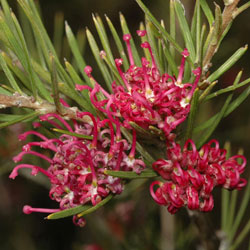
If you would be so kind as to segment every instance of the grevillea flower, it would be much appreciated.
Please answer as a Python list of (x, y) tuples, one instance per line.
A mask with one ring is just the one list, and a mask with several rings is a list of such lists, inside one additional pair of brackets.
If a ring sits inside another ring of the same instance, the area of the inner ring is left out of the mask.
[[(247, 181), (243, 178), (240, 177), (244, 170), (246, 165), (246, 160), (244, 156), (240, 155), (236, 155), (226, 159), (226, 149), (220, 149), (218, 141), (212, 140), (206, 144), (198, 151), (193, 141), (190, 139), (186, 141), (182, 151), (180, 145), (174, 142), (171, 143), (167, 148), (167, 156), (168, 160), (162, 159), (156, 161), (153, 165), (154, 170), (159, 173), (166, 182), (156, 181), (152, 182), (150, 188), (150, 192), (154, 200), (161, 205), (167, 206), (169, 213), (176, 213), (181, 207), (186, 206), (192, 210), (198, 210), (206, 212), (213, 209), (214, 203), (212, 193), (213, 189), (217, 186), (231, 190), (236, 189), (240, 189), (246, 185)], [(156, 190), (153, 189), (157, 186)]]
[[(165, 73), (161, 75), (156, 63), (150, 44), (147, 42), (142, 43), (141, 47), (148, 50), (151, 56), (151, 64), (145, 57), (141, 58), (141, 66), (135, 65), (130, 43), (131, 35), (127, 34), (122, 37), (126, 43), (130, 64), (129, 69), (124, 73), (121, 68), (123, 61), (122, 59), (115, 59), (115, 64), (124, 85), (119, 85), (114, 81), (112, 85), (113, 94), (107, 93), (95, 80), (91, 74), (92, 69), (89, 65), (84, 69), (87, 76), (95, 82), (95, 87), (92, 89), (86, 86), (76, 85), (76, 89), (81, 90), (88, 88), (90, 91), (90, 99), (95, 107), (102, 112), (106, 113), (110, 120), (119, 119), (122, 124), (127, 128), (131, 129), (131, 121), (146, 129), (150, 126), (156, 126), (163, 131), (167, 138), (170, 139), (174, 137), (171, 133), (178, 125), (184, 122), (190, 110), (190, 101), (196, 88), (200, 78), (201, 72), (200, 67), (192, 71), (195, 76), (194, 84), (188, 83), (183, 83), (184, 70), (186, 58), (190, 55), (186, 48), (182, 53), (182, 58), (178, 76), (176, 77)], [(97, 92), (102, 92), (106, 99), (100, 101), (97, 97)], [(147, 33), (144, 31), (138, 31), (138, 36), (143, 36)]]
[[(34, 212), (40, 212), (51, 213), (59, 211), (88, 203), (90, 203), (94, 206), (109, 194), (120, 194), (123, 190), (123, 183), (121, 179), (107, 175), (105, 170), (111, 170), (116, 171), (120, 170), (125, 171), (134, 171), (139, 174), (145, 167), (144, 161), (135, 158), (136, 135), (133, 132), (133, 141), (131, 147), (127, 141), (121, 138), (120, 130), (117, 124), (115, 133), (112, 123), (107, 119), (102, 121), (97, 120), (93, 115), (87, 112), (77, 113), (80, 118), (84, 116), (89, 116), (93, 122), (87, 123), (81, 123), (74, 121), (72, 126), (57, 114), (47, 114), (40, 117), (40, 121), (46, 121), (58, 129), (66, 129), (74, 135), (63, 134), (58, 138), (49, 139), (42, 134), (35, 131), (27, 131), (19, 136), (19, 140), (25, 140), (28, 135), (35, 135), (40, 141), (30, 142), (23, 146), (23, 151), (12, 159), (16, 162), (20, 162), (25, 155), (34, 155), (43, 159), (49, 163), (48, 170), (41, 167), (29, 164), (20, 164), (15, 167), (9, 177), (13, 179), (18, 175), (19, 168), (30, 168), (32, 176), (40, 172), (49, 178), (51, 185), (49, 195), (51, 199), (56, 201), (60, 204), (58, 209), (51, 209), (33, 208), (29, 206), (24, 206), (23, 212), (27, 214)], [(51, 158), (44, 154), (32, 150), (32, 147), (38, 147), (50, 150), (54, 156)], [(73, 219), (74, 223), (83, 226), (86, 221), (82, 218), (78, 219), (75, 215)], [(79, 135), (75, 137), (75, 133)]]

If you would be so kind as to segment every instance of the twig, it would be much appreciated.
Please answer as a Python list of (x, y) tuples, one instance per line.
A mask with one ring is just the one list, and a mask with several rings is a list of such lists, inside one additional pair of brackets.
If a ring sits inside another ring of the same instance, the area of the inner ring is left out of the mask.
[(201, 243), (203, 246), (205, 250), (215, 250), (219, 249), (220, 244), (220, 240), (217, 236), (215, 231), (212, 227), (211, 222), (210, 224), (206, 216), (205, 215), (196, 211), (192, 211), (188, 210), (189, 217), (190, 217), (193, 222), (197, 227), (198, 228), (201, 241)]
[[(0, 108), (16, 107), (23, 108), (29, 108), (38, 111), (42, 116), (42, 114), (53, 113), (57, 113), (56, 106), (53, 104), (46, 101), (40, 101), (42, 102), (37, 101), (32, 97), (21, 95), (19, 93), (15, 93), (11, 96), (9, 96), (2, 94), (0, 94)], [(91, 122), (91, 119), (87, 116), (82, 117), (84, 118), (79, 118), (77, 115), (78, 112), (80, 112), (77, 107), (69, 107), (71, 108), (66, 107), (62, 107), (63, 117), (66, 119), (73, 119), (84, 122), (89, 123)]]
[(222, 16), (222, 21), (221, 28), (219, 34), (217, 34), (218, 38), (216, 43), (210, 43), (210, 44), (207, 51), (203, 61), (204, 69), (208, 70), (210, 63), (210, 62), (212, 58), (216, 52), (219, 44), (220, 43), (220, 39), (222, 36), (224, 32), (230, 24), (234, 18), (234, 12), (237, 8), (237, 6), (240, 0), (235, 0), (230, 4), (226, 5), (223, 11)]

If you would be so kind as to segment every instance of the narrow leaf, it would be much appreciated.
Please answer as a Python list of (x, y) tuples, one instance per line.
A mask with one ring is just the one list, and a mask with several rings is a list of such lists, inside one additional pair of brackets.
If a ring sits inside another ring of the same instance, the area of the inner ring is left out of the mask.
[(54, 128), (52, 130), (59, 133), (63, 134), (72, 135), (70, 136), (75, 136), (75, 137), (84, 139), (91, 140), (93, 139), (93, 136), (90, 136), (76, 133), (65, 130)]
[(46, 218), (50, 220), (59, 219), (75, 215), (92, 207), (89, 205), (81, 205), (73, 208), (72, 208), (60, 211), (60, 212), (53, 213), (47, 216)]
[(126, 71), (129, 67), (128, 59), (127, 58), (126, 54), (124, 50), (124, 48), (118, 34), (109, 18), (106, 16), (105, 16), (109, 27), (115, 42), (119, 52), (120, 56), (123, 60), (124, 71), (125, 69)]
[(195, 60), (195, 49), (194, 44), (187, 20), (186, 20), (184, 7), (180, 1), (178, 0), (176, 1), (175, 2), (175, 8), (178, 19), (182, 33), (183, 36), (185, 41), (185, 45), (188, 50), (190, 54), (190, 57), (193, 63)]
[(91, 83), (89, 79), (85, 73), (84, 74), (83, 70), (86, 66), (86, 64), (80, 51), (75, 37), (70, 27), (67, 22), (65, 22), (65, 26), (66, 34), (69, 44), (70, 47), (75, 59), (77, 63), (78, 68), (85, 80), (88, 85), (92, 87)]
[(109, 195), (104, 199), (96, 205), (84, 211), (77, 215), (78, 219), (79, 218), (87, 214), (91, 213), (95, 211), (104, 205), (114, 197), (114, 196), (110, 194), (111, 195)]
[(174, 38), (166, 31), (156, 19), (148, 9), (143, 3), (141, 0), (136, 0), (136, 1), (143, 11), (144, 11), (148, 18), (156, 27), (162, 34), (164, 39), (168, 40), (177, 50), (178, 51), (181, 53), (183, 50), (176, 42)]
[(156, 172), (152, 170), (145, 170), (140, 173), (141, 174), (136, 174), (135, 172), (121, 171), (117, 171), (105, 170), (105, 174), (115, 177), (118, 177), (124, 179), (133, 179), (150, 178), (156, 177), (158, 176)]
[(198, 110), (199, 98), (199, 89), (195, 90), (193, 97), (192, 96), (191, 107), (190, 114), (189, 114), (187, 126), (186, 131), (184, 138), (185, 138), (184, 141), (185, 141), (192, 138), (193, 128), (194, 128), (195, 118)]
[(32, 119), (40, 115), (39, 114), (37, 111), (32, 111), (34, 112), (31, 112), (25, 115), (22, 115), (22, 116), (7, 122), (0, 123), (0, 129), (1, 129), (8, 126), (21, 122), (23, 122), (27, 120)]
[(232, 67), (242, 56), (247, 50), (248, 46), (246, 45), (247, 46), (238, 49), (229, 59), (214, 72), (210, 75), (207, 79), (208, 82), (212, 82), (218, 79), (221, 75)]
[(98, 65), (99, 69), (100, 69), (103, 76), (106, 84), (109, 89), (111, 90), (112, 78), (105, 64), (101, 58), (100, 55), (100, 51), (94, 38), (91, 32), (87, 29), (86, 28), (86, 32), (87, 38), (93, 54)]
[(51, 70), (50, 68), (51, 75), (52, 89), (54, 102), (57, 110), (59, 114), (63, 115), (63, 112), (62, 107), (60, 102), (59, 89), (58, 85), (57, 74), (56, 70), (55, 61), (53, 55), (51, 55)]
[(100, 17), (99, 16), (95, 17), (93, 14), (93, 20), (97, 31), (103, 47), (105, 52), (107, 56), (107, 57), (113, 66), (115, 67), (114, 59), (112, 53), (109, 43), (109, 41), (105, 30), (102, 22)]
[(54, 21), (54, 27), (53, 42), (56, 52), (58, 56), (59, 57), (60, 57), (62, 50), (62, 44), (64, 28), (64, 16), (62, 12), (58, 12), (55, 14)]
[(210, 27), (212, 27), (214, 21), (214, 17), (212, 12), (209, 6), (208, 5), (206, 0), (200, 0), (200, 3), (203, 11), (208, 21)]
[(201, 139), (200, 139), (198, 143), (197, 148), (199, 148), (207, 141), (214, 131), (225, 114), (233, 95), (231, 93), (226, 100), (221, 110), (216, 117), (215, 121), (214, 122), (210, 127), (204, 134)]
[[(141, 65), (141, 61), (136, 47), (133, 39), (133, 37), (131, 34), (131, 38), (130, 43), (133, 56), (134, 60), (136, 65), (139, 66)], [(124, 34), (130, 34), (130, 32), (126, 21), (123, 15), (120, 12), (120, 21), (123, 33)]]
[(8, 67), (6, 63), (2, 54), (1, 52), (0, 55), (0, 65), (9, 81), (12, 88), (19, 93), (22, 94), (22, 92), (17, 83), (14, 77)]

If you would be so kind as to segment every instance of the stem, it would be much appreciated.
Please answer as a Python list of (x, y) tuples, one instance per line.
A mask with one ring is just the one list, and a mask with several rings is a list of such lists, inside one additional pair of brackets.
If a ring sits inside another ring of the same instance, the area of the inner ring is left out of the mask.
[(201, 243), (203, 246), (205, 250), (212, 250), (219, 249), (220, 241), (220, 240), (215, 233), (215, 231), (207, 217), (203, 214), (200, 213), (196, 211), (192, 211), (188, 210), (188, 213), (190, 218), (196, 226), (199, 232)]
[(210, 43), (209, 47), (204, 58), (203, 64), (205, 69), (208, 70), (210, 62), (212, 58), (216, 52), (220, 43), (220, 39), (223, 35), (224, 32), (233, 20), (234, 18), (234, 12), (237, 8), (237, 6), (240, 0), (233, 0), (235, 1), (231, 4), (226, 6), (225, 7), (222, 14), (222, 23), (221, 28), (219, 34), (217, 34), (218, 38), (216, 42), (217, 43)]
[[(5, 95), (4, 94), (0, 94), (0, 108), (16, 107), (23, 108), (27, 108), (35, 110), (37, 110), (40, 114), (57, 113), (56, 106), (46, 101), (40, 101), (42, 102), (35, 101), (33, 97), (26, 96), (24, 95), (20, 95), (19, 93), (15, 93), (11, 96)], [(86, 116), (82, 118), (77, 116), (77, 115), (80, 111), (75, 107), (67, 108), (69, 107), (62, 107), (62, 111), (64, 115), (63, 117), (70, 120), (72, 119), (80, 121), (87, 123), (91, 122), (90, 118)]]

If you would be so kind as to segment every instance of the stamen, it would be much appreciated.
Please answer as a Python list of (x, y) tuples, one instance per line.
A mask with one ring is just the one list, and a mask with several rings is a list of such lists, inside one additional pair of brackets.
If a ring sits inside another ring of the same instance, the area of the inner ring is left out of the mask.
[(48, 138), (46, 137), (42, 134), (38, 132), (34, 131), (26, 131), (28, 132), (24, 132), (24, 133), (19, 135), (18, 137), (20, 141), (26, 140), (26, 138), (27, 136), (33, 134), (31, 135), (35, 135), (42, 139), (42, 140), (47, 141), (48, 141)]
[(136, 131), (137, 130), (133, 129), (133, 137), (132, 141), (131, 150), (129, 154), (129, 158), (133, 159), (135, 155), (136, 145)]
[(121, 142), (119, 144), (119, 152), (116, 165), (115, 170), (117, 171), (121, 170), (120, 169), (121, 162), (123, 157), (121, 156), (123, 156), (124, 144), (125, 143)]
[(146, 59), (147, 58), (143, 58), (141, 59), (142, 63), (143, 71), (144, 75), (145, 89), (145, 94), (147, 98), (147, 95), (151, 96), (152, 95), (152, 91), (150, 87), (148, 76), (147, 71), (147, 67), (149, 63)]
[(104, 124), (108, 123), (110, 130), (110, 152), (114, 144), (114, 129), (112, 123), (109, 119), (104, 119), (104, 120), (100, 122), (100, 127), (104, 126)]
[(23, 212), (26, 214), (31, 214), (33, 212), (48, 213), (53, 213), (61, 211), (61, 209), (54, 209), (38, 208), (32, 208), (31, 206), (27, 205), (26, 204), (23, 208)]
[(78, 111), (77, 116), (81, 118), (86, 115), (90, 117), (92, 121), (94, 126), (93, 127), (93, 135), (92, 146), (95, 147), (97, 146), (98, 134), (98, 130), (97, 123), (95, 118), (91, 113), (87, 112), (79, 112)]
[(192, 86), (192, 88), (187, 97), (190, 101), (192, 97), (195, 90), (196, 89), (200, 79), (201, 75), (201, 69), (199, 66), (198, 68), (192, 71), (196, 77), (194, 82)]
[(124, 75), (124, 74), (121, 69), (120, 67), (122, 64), (123, 60), (121, 59), (115, 59), (115, 64), (119, 74), (121, 77), (126, 87), (129, 92), (131, 91), (131, 87)]
[(22, 151), (22, 152), (17, 155), (18, 156), (13, 157), (13, 161), (16, 162), (18, 162), (22, 160), (22, 156), (27, 155), (25, 154), (29, 154), (37, 156), (47, 161), (51, 164), (54, 162), (48, 157), (40, 153), (33, 151), (26, 151), (28, 152)]
[(138, 35), (138, 36), (142, 37), (146, 35), (146, 30), (138, 30), (136, 31)]
[(155, 58), (154, 58), (152, 50), (150, 44), (147, 42), (145, 42), (141, 44), (142, 49), (143, 48), (147, 48), (148, 49), (151, 56), (152, 62), (152, 68), (157, 68)]
[(72, 128), (70, 126), (62, 117), (57, 114), (53, 113), (51, 113), (44, 115), (40, 116), (40, 120), (43, 121), (49, 121), (49, 118), (52, 117), (56, 118), (57, 119), (71, 132), (73, 132)]
[(54, 177), (53, 175), (44, 169), (40, 167), (34, 165), (26, 164), (20, 164), (18, 165), (14, 168), (9, 176), (9, 178), (14, 179), (18, 176), (18, 170), (22, 168), (28, 168), (32, 169), (31, 175), (35, 176), (39, 172), (40, 172), (47, 176), (48, 178), (53, 179)]
[(127, 48), (128, 53), (131, 66), (135, 65), (134, 64), (134, 61), (132, 51), (130, 42), (131, 38), (131, 35), (130, 34), (126, 34), (123, 36), (123, 40), (125, 41)]
[(177, 84), (180, 85), (182, 83), (184, 71), (185, 64), (186, 58), (187, 57), (189, 56), (189, 53), (187, 49), (185, 48), (183, 52), (182, 53), (182, 57), (183, 55), (181, 62), (180, 68), (179, 70), (179, 74), (177, 80)]

